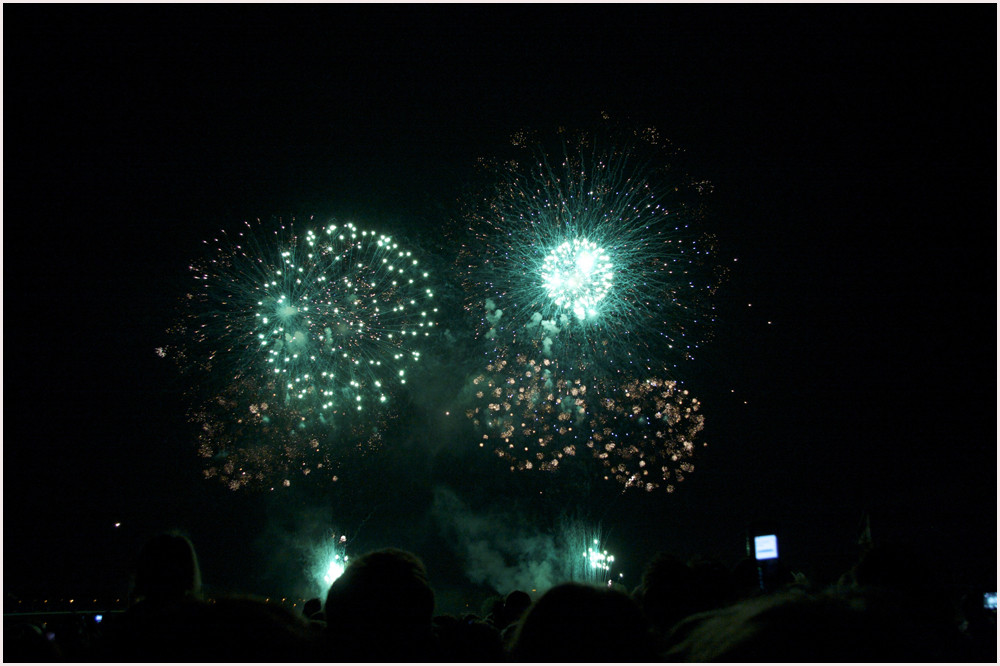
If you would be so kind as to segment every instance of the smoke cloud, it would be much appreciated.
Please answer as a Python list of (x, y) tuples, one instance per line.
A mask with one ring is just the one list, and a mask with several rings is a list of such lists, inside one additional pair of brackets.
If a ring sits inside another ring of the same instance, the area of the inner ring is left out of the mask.
[(590, 571), (584, 553), (588, 545), (601, 541), (599, 530), (591, 531), (574, 522), (567, 522), (551, 532), (540, 532), (517, 525), (515, 518), (494, 512), (483, 515), (475, 514), (451, 489), (436, 487), (434, 493), (432, 514), (439, 525), (445, 539), (464, 561), (466, 577), (474, 583), (490, 586), (502, 595), (516, 589), (541, 593), (557, 584), (573, 580), (597, 583), (598, 573)]

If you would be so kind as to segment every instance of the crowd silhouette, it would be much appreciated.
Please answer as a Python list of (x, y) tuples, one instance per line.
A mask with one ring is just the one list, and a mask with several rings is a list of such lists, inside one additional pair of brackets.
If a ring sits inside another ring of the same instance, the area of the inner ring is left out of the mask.
[(203, 597), (196, 549), (184, 535), (161, 534), (148, 541), (137, 556), (129, 608), (103, 624), (100, 632), (76, 632), (74, 640), (60, 644), (30, 621), (5, 625), (3, 661), (200, 662), (408, 662), (481, 663), (520, 662), (996, 662), (996, 614), (971, 595), (955, 601), (928, 566), (912, 553), (889, 547), (867, 547), (855, 565), (834, 584), (818, 587), (784, 570), (771, 586), (761, 586), (755, 561), (749, 558), (730, 570), (712, 559), (684, 559), (660, 552), (645, 567), (639, 585), (629, 593), (624, 588), (566, 582), (543, 591), (534, 599), (522, 589), (489, 599), (478, 614), (435, 614), (435, 592), (421, 559), (411, 552), (387, 547), (355, 558), (322, 599), (309, 599), (299, 613), (259, 598), (240, 596)]

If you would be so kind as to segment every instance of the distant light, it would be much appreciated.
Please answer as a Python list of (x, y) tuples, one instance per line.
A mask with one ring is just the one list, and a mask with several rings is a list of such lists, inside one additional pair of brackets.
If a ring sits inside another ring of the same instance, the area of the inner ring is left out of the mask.
[(754, 536), (755, 556), (757, 560), (778, 559), (778, 550), (777, 537), (773, 534)]

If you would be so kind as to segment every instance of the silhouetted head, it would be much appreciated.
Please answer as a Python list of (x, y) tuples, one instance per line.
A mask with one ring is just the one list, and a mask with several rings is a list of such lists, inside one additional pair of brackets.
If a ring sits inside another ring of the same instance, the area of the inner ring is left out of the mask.
[(511, 652), (516, 661), (527, 662), (621, 662), (652, 661), (655, 655), (647, 624), (637, 604), (625, 594), (608, 588), (570, 583), (566, 583), (552, 588), (534, 603), (523, 617), (514, 637)]
[(363, 655), (386, 656), (387, 651), (395, 650), (406, 654), (409, 647), (420, 644), (430, 636), (434, 605), (434, 594), (428, 582), (425, 567), (416, 555), (393, 547), (365, 554), (352, 561), (345, 571), (331, 586), (326, 599), (325, 612), (328, 631), (336, 644), (363, 650)]
[(178, 534), (167, 533), (155, 536), (144, 545), (139, 554), (136, 565), (134, 592), (136, 599), (162, 602), (178, 600), (190, 596), (197, 597), (201, 590), (201, 577), (197, 557), (192, 543), (185, 537)]
[(519, 590), (514, 590), (507, 595), (504, 601), (503, 612), (505, 623), (509, 624), (518, 620), (529, 607), (531, 603), (531, 599), (527, 592)]
[(920, 628), (898, 606), (886, 605), (881, 599), (858, 592), (845, 593), (833, 591), (813, 595), (796, 589), (745, 600), (724, 609), (693, 615), (675, 627), (672, 638), (673, 646), (666, 656), (668, 661), (705, 662), (881, 662), (940, 661), (949, 646), (938, 641), (936, 636), (921, 636)]
[(303, 606), (302, 612), (305, 617), (311, 619), (316, 617), (322, 610), (322, 601), (318, 598), (313, 598), (306, 601)]
[(694, 612), (696, 605), (693, 600), (697, 593), (694, 574), (689, 566), (671, 553), (659, 552), (645, 566), (640, 583), (635, 595), (647, 617), (656, 626), (662, 629), (667, 629), (682, 618)]
[(695, 600), (696, 612), (707, 610), (721, 606), (725, 604), (730, 593), (730, 574), (727, 568), (717, 560), (700, 556), (696, 556), (687, 562), (692, 573), (694, 584), (697, 591), (697, 599)]
[(480, 615), (488, 621), (502, 629), (504, 622), (504, 598), (498, 595), (494, 595), (485, 599), (482, 603), (480, 609)]

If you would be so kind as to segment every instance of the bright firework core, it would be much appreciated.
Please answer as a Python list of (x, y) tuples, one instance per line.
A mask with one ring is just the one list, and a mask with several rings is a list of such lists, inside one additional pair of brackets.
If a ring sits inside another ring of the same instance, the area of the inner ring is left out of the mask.
[(347, 537), (341, 535), (338, 539), (332, 538), (312, 549), (309, 559), (308, 574), (315, 588), (317, 596), (324, 598), (331, 585), (345, 572), (349, 562), (349, 558), (345, 551), (346, 547)]
[(541, 270), (542, 283), (551, 299), (557, 306), (571, 310), (581, 320), (596, 316), (596, 305), (605, 297), (611, 287), (613, 272), (610, 260), (606, 252), (594, 243), (585, 239), (575, 238), (571, 241), (566, 241), (554, 249), (544, 260)]
[(344, 556), (342, 559), (339, 555), (335, 555), (330, 561), (326, 572), (323, 576), (323, 579), (326, 584), (330, 585), (340, 577), (345, 571), (348, 557)]
[[(607, 551), (596, 550), (592, 547), (583, 555), (587, 559), (591, 568), (594, 569), (606, 571), (610, 570), (612, 564), (615, 559), (613, 555), (609, 555)], [(595, 546), (599, 544), (597, 540), (594, 541)]]
[[(278, 316), (284, 319), (288, 320), (295, 316), (299, 311), (297, 307), (286, 303), (278, 307)], [(281, 299), (283, 301), (285, 297), (283, 295)]]

